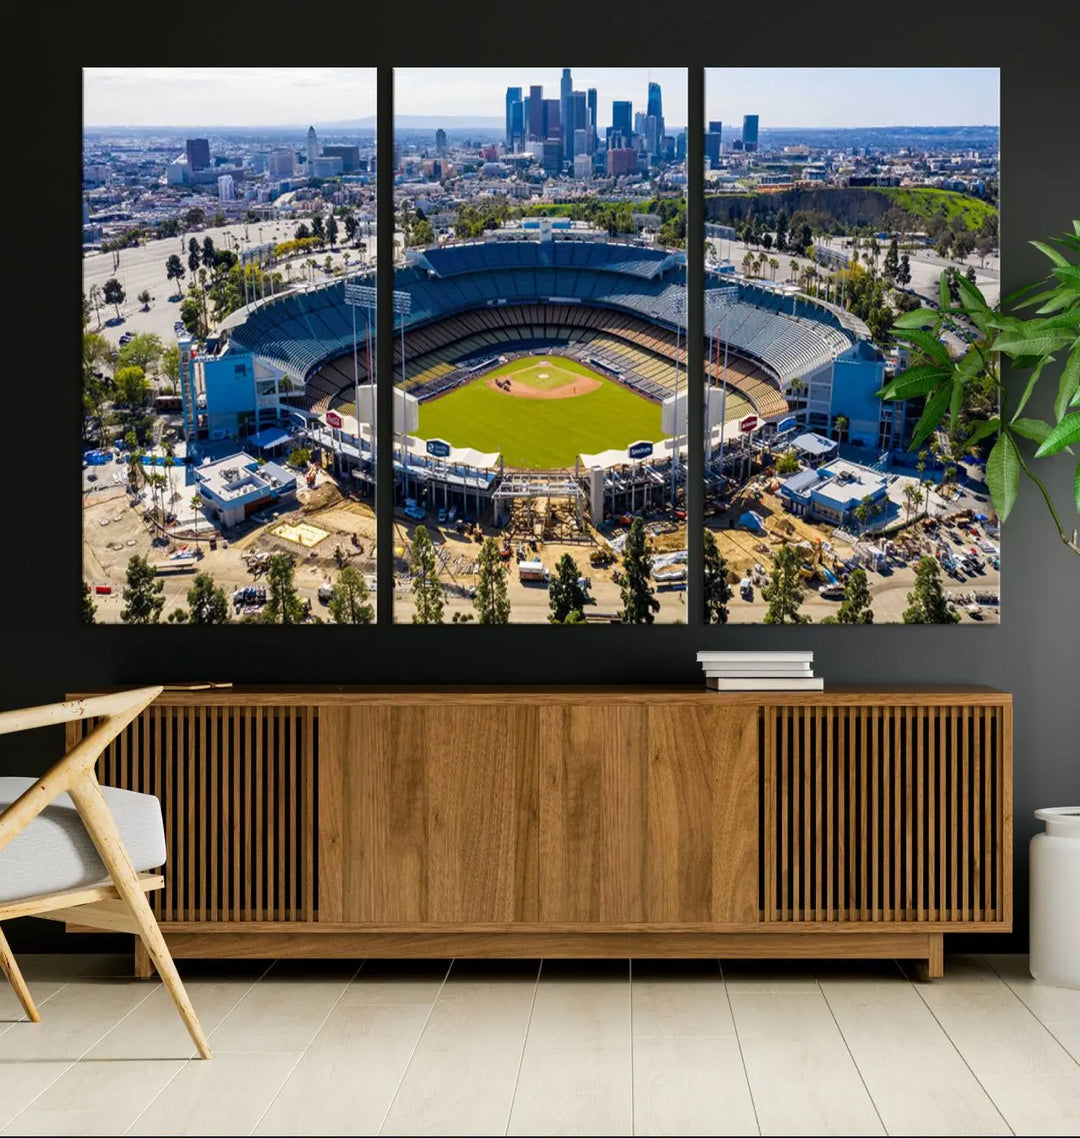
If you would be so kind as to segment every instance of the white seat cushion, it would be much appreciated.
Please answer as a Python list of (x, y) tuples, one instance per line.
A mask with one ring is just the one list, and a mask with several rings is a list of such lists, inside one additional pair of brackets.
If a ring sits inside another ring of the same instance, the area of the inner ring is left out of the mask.
[[(85, 886), (107, 880), (109, 876), (69, 795), (63, 793), (51, 803), (0, 852), (0, 903)], [(160, 802), (153, 795), (102, 786), (103, 794), (136, 871), (143, 872), (164, 864), (167, 858)], [(0, 777), (0, 813), (16, 800), (37, 781), (32, 778)]]

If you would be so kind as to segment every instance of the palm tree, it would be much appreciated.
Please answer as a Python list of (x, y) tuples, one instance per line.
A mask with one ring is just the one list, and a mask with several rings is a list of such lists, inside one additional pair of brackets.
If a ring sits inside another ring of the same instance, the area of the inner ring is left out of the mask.
[(842, 415), (837, 415), (834, 419), (833, 424), (834, 430), (837, 437), (837, 441), (843, 441), (848, 425), (848, 419)]
[(771, 279), (775, 281), (776, 277), (776, 273), (780, 266), (779, 260), (775, 258), (770, 258), (769, 261)]
[(195, 512), (194, 519), (194, 531), (195, 535), (194, 540), (197, 547), (198, 535), (198, 528), (199, 514), (203, 504), (203, 499), (197, 491), (191, 498), (190, 503)]
[(747, 251), (742, 261), (742, 267), (744, 276), (752, 276), (755, 263), (754, 255), (751, 252)]

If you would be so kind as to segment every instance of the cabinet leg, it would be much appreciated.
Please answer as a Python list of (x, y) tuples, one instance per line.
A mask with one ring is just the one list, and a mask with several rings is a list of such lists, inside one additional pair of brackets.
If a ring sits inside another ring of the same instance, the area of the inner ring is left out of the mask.
[(915, 961), (915, 972), (917, 979), (923, 982), (943, 978), (944, 971), (943, 934), (928, 934), (928, 956), (926, 961)]
[(149, 979), (153, 973), (152, 965), (149, 953), (141, 938), (136, 935), (134, 949), (134, 974), (136, 979)]

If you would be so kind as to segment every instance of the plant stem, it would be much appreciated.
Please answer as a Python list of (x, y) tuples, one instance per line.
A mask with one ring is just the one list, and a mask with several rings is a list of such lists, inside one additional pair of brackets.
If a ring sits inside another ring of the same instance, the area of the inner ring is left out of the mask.
[(1044, 484), (1030, 469), (1024, 459), (1019, 447), (1015, 447), (1022, 468), (1027, 476), (1037, 485), (1047, 505), (1057, 529), (1059, 536), (1063, 543), (1080, 557), (1080, 542), (1077, 537), (1077, 531), (1074, 530), (1071, 539), (1066, 533), (1050, 496)]

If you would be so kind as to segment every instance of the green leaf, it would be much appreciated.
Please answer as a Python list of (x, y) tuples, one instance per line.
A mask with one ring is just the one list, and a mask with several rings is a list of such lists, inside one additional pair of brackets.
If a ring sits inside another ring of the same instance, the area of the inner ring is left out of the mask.
[(1042, 420), (1027, 418), (1014, 419), (1010, 425), (1010, 429), (1021, 436), (1037, 443), (1041, 444), (1050, 432), (1051, 428), (1050, 424)]
[(939, 281), (939, 302), (941, 308), (947, 308), (950, 303), (949, 276), (948, 271), (944, 271), (940, 274)]
[(1054, 406), (1056, 419), (1060, 421), (1065, 417), (1068, 407), (1077, 401), (1077, 397), (1080, 393), (1080, 345), (1076, 345), (1070, 353), (1060, 378), (1058, 391)]
[(1020, 331), (1003, 333), (993, 342), (992, 349), (1010, 356), (1023, 355), (1046, 356), (1061, 348), (1069, 346), (1074, 338), (1067, 330), (1051, 330), (1047, 331), (1032, 330), (1024, 332)]
[(951, 389), (950, 404), (950, 423), (955, 426), (959, 421), (963, 403), (964, 387), (964, 376), (958, 371), (953, 377)]
[(906, 329), (898, 335), (899, 339), (907, 340), (922, 351), (928, 357), (939, 364), (947, 367), (951, 365), (951, 358), (948, 351), (934, 335), (918, 330)]
[(1041, 360), (1035, 365), (1033, 373), (1028, 379), (1023, 393), (1013, 415), (1013, 421), (1020, 415), (1034, 390), (1040, 375), (1046, 363), (1050, 362), (1054, 358), (1048, 356)]
[(898, 375), (877, 393), (883, 400), (894, 400), (910, 398), (919, 395), (926, 395), (948, 380), (950, 373), (950, 368), (924, 365), (907, 369)]
[(1058, 266), (1069, 266), (1069, 261), (1059, 251), (1040, 241), (1033, 240), (1028, 243), (1038, 249)]
[(981, 331), (985, 331), (991, 311), (981, 291), (963, 276), (958, 276), (957, 280), (962, 299), (967, 303), (967, 314)]
[(1035, 457), (1044, 457), (1058, 452), (1073, 444), (1080, 443), (1080, 412), (1073, 412), (1064, 417), (1051, 431), (1038, 448)]
[(981, 422), (962, 444), (967, 449), (990, 435), (1001, 429), (1001, 423), (1000, 418), (995, 417)]
[(1005, 521), (1014, 506), (1018, 490), (1020, 474), (1020, 457), (1015, 443), (1006, 430), (1002, 431), (988, 457), (986, 469), (986, 478), (991, 497), (1001, 520)]
[(1061, 288), (1050, 291), (1054, 298), (1035, 310), (1037, 314), (1048, 314), (1069, 308), (1080, 302), (1080, 289)]
[(951, 395), (953, 388), (951, 384), (945, 384), (936, 392), (927, 398), (923, 411), (916, 426), (909, 449), (914, 452), (920, 445), (940, 424), (949, 405)]
[(938, 313), (928, 308), (923, 307), (901, 314), (894, 322), (893, 329), (921, 328), (927, 325), (934, 326), (938, 320)]
[(1080, 513), (1080, 461), (1078, 461), (1074, 479), (1074, 495), (1077, 512)]
[(1080, 286), (1080, 267), (1066, 263), (1066, 265), (1059, 267), (1054, 270), (1054, 275), (1065, 285), (1075, 287)]

